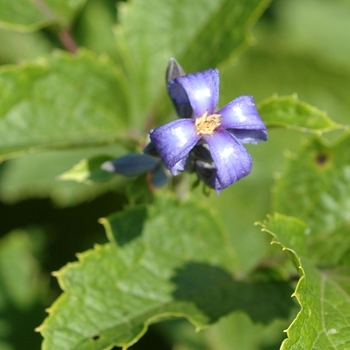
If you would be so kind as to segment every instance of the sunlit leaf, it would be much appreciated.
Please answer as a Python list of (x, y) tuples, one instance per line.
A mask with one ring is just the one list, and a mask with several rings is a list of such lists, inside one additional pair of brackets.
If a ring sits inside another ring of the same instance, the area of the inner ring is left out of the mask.
[(19, 66), (3, 67), (0, 73), (0, 92), (1, 96), (0, 115), (0, 156), (5, 157), (25, 151), (34, 151), (40, 149), (67, 148), (92, 145), (107, 144), (126, 137), (125, 132), (128, 121), (126, 119), (126, 106), (120, 74), (106, 57), (96, 57), (92, 54), (84, 51), (74, 57), (64, 53), (58, 53), (52, 56)]

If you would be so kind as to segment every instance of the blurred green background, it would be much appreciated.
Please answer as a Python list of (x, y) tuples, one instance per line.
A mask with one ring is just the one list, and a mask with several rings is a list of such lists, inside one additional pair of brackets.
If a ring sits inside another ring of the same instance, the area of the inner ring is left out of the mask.
[[(33, 154), (4, 162), (0, 166), (0, 350), (40, 348), (41, 336), (33, 331), (45, 317), (45, 310), (60, 293), (56, 280), (49, 274), (75, 258), (75, 253), (91, 248), (95, 242), (102, 243), (106, 241), (104, 230), (96, 220), (122, 208), (127, 201), (123, 192), (126, 180), (118, 177), (114, 181), (101, 185), (88, 185), (56, 180), (58, 175), (69, 169), (81, 159), (94, 154), (105, 153), (117, 156), (126, 152), (122, 147), (114, 147)], [(297, 94), (299, 99), (326, 111), (336, 122), (349, 124), (350, 59), (350, 2), (345, 0), (274, 0), (254, 28), (255, 43), (237, 59), (226, 62), (220, 67), (221, 85), (220, 105), (224, 105), (237, 95), (252, 94), (258, 103), (274, 94), (283, 95)], [(237, 250), (240, 269), (243, 276), (280, 254), (278, 248), (269, 246), (269, 237), (253, 224), (264, 218), (271, 205), (271, 190), (276, 176), (283, 170), (285, 153), (294, 153), (306, 136), (295, 131), (270, 129), (268, 143), (248, 147), (254, 159), (253, 174), (222, 192), (219, 198), (213, 192), (207, 200), (222, 219), (231, 234), (231, 239)], [(290, 323), (298, 309), (297, 305), (289, 320), (278, 320), (268, 325), (254, 324), (245, 313), (236, 312), (207, 330), (197, 333), (187, 321), (179, 320), (166, 322), (152, 326), (147, 334), (131, 349), (215, 350), (233, 350), (278, 349), (284, 337), (283, 331)], [(75, 22), (72, 34), (80, 46), (116, 57), (112, 28), (117, 22), (116, 0), (89, 0)], [(61, 46), (48, 28), (35, 33), (23, 34), (0, 30), (0, 64), (12, 64), (35, 58)], [(194, 195), (203, 196), (198, 189)], [(231, 207), (230, 212), (220, 209)], [(180, 62), (185, 68), (187, 62)]]

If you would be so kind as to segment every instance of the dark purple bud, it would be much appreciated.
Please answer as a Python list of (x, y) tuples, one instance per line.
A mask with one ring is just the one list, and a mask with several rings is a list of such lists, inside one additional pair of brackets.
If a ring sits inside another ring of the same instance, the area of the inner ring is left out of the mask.
[(101, 165), (101, 169), (106, 171), (120, 174), (126, 176), (135, 176), (154, 170), (159, 164), (159, 159), (153, 157), (145, 154), (135, 153), (129, 153), (131, 154), (109, 161), (105, 162)]

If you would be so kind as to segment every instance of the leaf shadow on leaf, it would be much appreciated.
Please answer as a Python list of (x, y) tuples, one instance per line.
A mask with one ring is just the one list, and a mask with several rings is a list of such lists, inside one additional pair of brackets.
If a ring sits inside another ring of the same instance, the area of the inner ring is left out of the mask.
[(268, 323), (272, 321), (276, 318), (287, 318), (290, 314), (295, 304), (291, 297), (293, 289), (289, 283), (283, 280), (255, 281), (246, 282), (234, 280), (230, 273), (219, 267), (197, 262), (189, 262), (183, 267), (176, 270), (176, 275), (171, 279), (177, 287), (173, 294), (174, 299), (188, 302), (195, 305), (198, 310), (208, 318), (208, 323), (213, 323), (223, 316), (235, 311), (245, 311), (251, 318), (255, 322)]
[(148, 215), (146, 206), (137, 206), (123, 211), (111, 216), (109, 220), (111, 226), (111, 230), (107, 230), (107, 235), (110, 241), (117, 243), (121, 247), (129, 243), (141, 235)]

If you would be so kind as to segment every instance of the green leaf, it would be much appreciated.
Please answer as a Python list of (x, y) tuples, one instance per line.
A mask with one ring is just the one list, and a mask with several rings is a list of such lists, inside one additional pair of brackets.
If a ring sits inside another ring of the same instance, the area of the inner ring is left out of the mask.
[(16, 67), (12, 66), (4, 67), (0, 72), (0, 93), (1, 97), (0, 114), (0, 157), (7, 157), (28, 150), (32, 152), (39, 149), (68, 148), (92, 145), (108, 144), (124, 138), (127, 125), (125, 115), (127, 115), (126, 106), (120, 75), (110, 61), (105, 57), (97, 57), (83, 50), (78, 55), (74, 56), (61, 52), (57, 53), (50, 57)]
[(57, 24), (60, 28), (68, 28), (73, 18), (77, 12), (84, 4), (87, 0), (18, 0), (14, 1), (0, 0), (0, 27), (18, 31), (34, 31), (46, 26), (53, 24)]
[(239, 345), (239, 350), (278, 349), (284, 338), (283, 330), (285, 330), (288, 326), (288, 320), (275, 319), (271, 324), (265, 325), (252, 322), (248, 315), (242, 312), (236, 312), (222, 319), (216, 324), (209, 328), (204, 335), (210, 346), (208, 349), (213, 350), (229, 350), (236, 349)]
[(350, 137), (347, 133), (342, 139), (331, 144), (319, 138), (312, 139), (304, 145), (296, 155), (289, 157), (285, 173), (278, 179), (274, 192), (274, 210), (284, 214), (297, 217), (306, 222), (310, 229), (307, 241), (310, 250), (309, 254), (317, 264), (324, 266), (336, 264), (348, 255), (350, 247), (349, 224), (350, 201), (350, 173), (349, 169), (350, 155), (348, 151), (350, 147)]
[(65, 292), (50, 309), (48, 317), (39, 328), (44, 337), (43, 349), (104, 349), (114, 344), (126, 348), (140, 338), (150, 324), (172, 317), (186, 317), (199, 330), (216, 321), (222, 316), (234, 310), (247, 310), (251, 318), (256, 322), (269, 322), (276, 317), (286, 317), (291, 305), (283, 302), (290, 291), (288, 286), (282, 281), (235, 281), (232, 276), (236, 268), (235, 255), (224, 230), (218, 224), (209, 210), (191, 201), (181, 203), (164, 195), (156, 197), (156, 203), (148, 208), (142, 206), (130, 208), (121, 213), (113, 214), (102, 221), (106, 228), (110, 243), (79, 255), (79, 262), (68, 265), (57, 273), (60, 285)]
[(274, 96), (260, 103), (258, 108), (262, 118), (268, 127), (273, 127), (275, 126), (298, 130), (306, 132), (321, 133), (341, 128), (342, 126), (334, 122), (328, 117), (326, 113), (304, 102), (299, 101), (296, 95), (286, 96), (280, 97)]
[(66, 170), (71, 168), (82, 159), (91, 158), (98, 155), (101, 151), (106, 154), (115, 154), (116, 157), (126, 151), (115, 146), (101, 148), (43, 152), (27, 155), (6, 161), (1, 165), (0, 198), (3, 202), (12, 203), (31, 198), (44, 198), (49, 197), (59, 206), (77, 205), (83, 201), (89, 201), (100, 195), (109, 191), (121, 191), (124, 179), (121, 177), (116, 176), (111, 180), (104, 183), (95, 182), (88, 185), (84, 183), (79, 183), (75, 181), (58, 181), (58, 176)]
[(112, 179), (115, 175), (115, 174), (101, 170), (101, 164), (114, 158), (106, 155), (100, 155), (90, 158), (81, 160), (80, 162), (75, 165), (69, 170), (65, 172), (58, 176), (58, 180), (68, 180), (80, 182), (90, 184), (94, 182), (103, 182)]
[(263, 230), (267, 231), (274, 237), (273, 242), (281, 245), (283, 249), (291, 253), (301, 275), (298, 285), (294, 294), (301, 306), (301, 310), (287, 331), (288, 338), (283, 343), (281, 349), (285, 350), (306, 349), (327, 349), (346, 350), (350, 341), (350, 334), (348, 330), (350, 326), (350, 282), (349, 278), (350, 264), (331, 269), (318, 268), (309, 260), (310, 248), (305, 248), (305, 240), (309, 234), (306, 224), (297, 219), (279, 214), (273, 216), (263, 223)]
[[(0, 346), (4, 349), (22, 349), (30, 347), (40, 348), (40, 337), (33, 331), (40, 321), (44, 314), (43, 310), (44, 306), (43, 299), (47, 291), (47, 283), (48, 279), (44, 279), (39, 267), (38, 263), (34, 256), (34, 251), (35, 239), (42, 239), (41, 232), (26, 232), (22, 230), (17, 230), (9, 233), (0, 239), (0, 312), (1, 316), (0, 321)], [(21, 333), (21, 337), (17, 336)]]
[[(120, 58), (120, 62), (124, 67), (130, 83), (130, 97), (134, 99), (132, 116), (134, 121), (138, 115), (145, 115), (152, 106), (161, 118), (164, 114), (162, 107), (165, 101), (169, 103), (165, 106), (170, 107), (170, 102), (165, 95), (165, 84), (164, 80), (166, 67), (170, 57), (175, 57), (187, 72), (196, 71), (213, 67), (226, 60), (233, 54), (237, 54), (241, 49), (251, 38), (249, 30), (258, 17), (271, 1), (267, 0), (247, 0), (243, 1), (221, 0), (201, 0), (197, 1), (185, 0), (180, 3), (176, 0), (167, 0), (160, 2), (156, 0), (145, 1), (141, 0), (134, 0), (121, 5), (118, 12), (120, 19), (115, 31), (117, 47)], [(158, 96), (158, 103), (154, 102)]]
[(25, 309), (27, 308), (36, 301), (40, 292), (40, 284), (39, 267), (37, 262), (32, 255), (32, 245), (27, 233), (19, 230), (10, 233), (1, 239), (0, 244), (0, 270), (1, 284), (0, 288), (2, 296), (6, 296), (11, 302), (19, 308)]
[(54, 45), (49, 39), (43, 32), (23, 33), (15, 32), (8, 30), (0, 29), (0, 46), (3, 48), (0, 53), (0, 64), (11, 63), (16, 63), (21, 62), (25, 60), (31, 60), (43, 55), (50, 53), (54, 49)]

